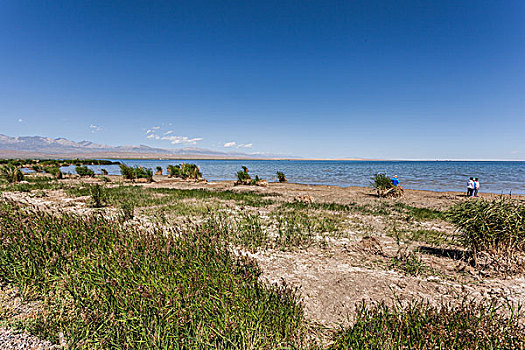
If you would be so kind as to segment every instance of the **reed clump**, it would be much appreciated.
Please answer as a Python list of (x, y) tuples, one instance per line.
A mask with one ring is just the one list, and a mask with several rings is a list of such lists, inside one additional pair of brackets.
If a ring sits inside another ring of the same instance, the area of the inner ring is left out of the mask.
[(281, 183), (286, 183), (287, 181), (285, 174), (283, 172), (277, 171), (276, 176), (277, 174), (278, 181)]
[(446, 216), (457, 228), (460, 234), (459, 236), (461, 244), (475, 253), (482, 252), (487, 252), (493, 254), (500, 254), (510, 256), (519, 251), (522, 252), (525, 250), (525, 206), (520, 201), (504, 198), (490, 200), (469, 200), (456, 204), (447, 211)]
[(446, 303), (438, 306), (433, 306), (425, 302), (412, 302), (405, 306), (397, 304), (391, 306), (381, 303), (374, 306), (368, 306), (364, 302), (358, 306), (355, 320), (352, 326), (341, 330), (335, 335), (334, 342), (329, 349), (335, 350), (344, 349), (365, 350), (402, 349), (445, 349), (449, 350), (478, 349), (525, 349), (525, 326), (520, 321), (522, 312), (520, 307), (487, 300), (478, 302), (465, 299), (457, 304)]
[(234, 256), (219, 235), (204, 226), (196, 226), (183, 232), (175, 228), (170, 231), (155, 229), (148, 230), (119, 221), (111, 221), (101, 216), (81, 217), (68, 214), (57, 216), (20, 207), (4, 200), (0, 205), (0, 281), (17, 285), (30, 298), (44, 299), (43, 311), (29, 328), (31, 332), (55, 342), (62, 331), (69, 348), (126, 349), (265, 349), (302, 347), (304, 315), (295, 290), (290, 288), (264, 285), (258, 278), (261, 272), (255, 263), (245, 258)]
[(0, 169), (0, 177), (4, 179), (9, 183), (15, 183), (24, 180), (24, 176), (20, 169), (16, 166), (15, 165), (7, 164), (8, 165), (1, 166)]
[(149, 182), (153, 182), (153, 170), (149, 168), (137, 167), (131, 167), (124, 164), (120, 164), (121, 174), (123, 178), (129, 180), (134, 181), (137, 179), (145, 179)]
[(82, 177), (92, 177), (95, 175), (93, 170), (88, 168), (87, 166), (77, 166), (75, 169), (77, 174)]
[(199, 168), (196, 164), (184, 163), (176, 165), (168, 165), (167, 170), (168, 168), (168, 176), (171, 177), (186, 179), (194, 180), (198, 180), (202, 179), (202, 174)]

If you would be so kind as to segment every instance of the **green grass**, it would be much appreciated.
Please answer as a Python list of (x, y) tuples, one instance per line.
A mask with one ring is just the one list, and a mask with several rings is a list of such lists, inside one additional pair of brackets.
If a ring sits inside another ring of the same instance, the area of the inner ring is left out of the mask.
[(439, 210), (428, 208), (416, 207), (408, 205), (404, 203), (396, 202), (393, 207), (396, 210), (401, 213), (405, 213), (409, 219), (420, 221), (443, 220), (445, 217), (444, 212)]
[(475, 252), (485, 251), (497, 254), (512, 255), (515, 251), (525, 251), (525, 205), (519, 201), (502, 198), (490, 201), (481, 199), (463, 201), (450, 208), (447, 214), (447, 218), (456, 226), (460, 233), (459, 238), (461, 244)]
[(392, 203), (383, 201), (373, 204), (368, 204), (362, 205), (355, 203), (346, 204), (332, 203), (305, 203), (296, 201), (284, 203), (281, 205), (286, 208), (299, 209), (314, 209), (344, 212), (353, 212), (366, 215), (381, 216), (388, 216), (395, 212), (401, 213), (405, 215), (407, 219), (421, 221), (439, 220), (444, 218), (444, 213), (438, 210), (411, 206), (403, 203), (398, 202)]
[[(518, 321), (522, 309), (500, 303), (486, 301), (478, 302), (464, 300), (460, 303), (434, 306), (424, 302), (412, 302), (405, 306), (396, 305), (390, 307), (382, 303), (370, 307), (363, 303), (358, 307), (356, 317), (352, 326), (341, 330), (335, 335), (333, 344), (328, 348), (332, 350), (349, 349), (359, 350), (414, 349), (427, 350), (434, 349), (460, 350), (467, 349), (504, 349), (509, 350), (525, 348), (525, 326)], [(504, 315), (503, 311), (507, 311), (509, 315)]]
[(184, 232), (176, 231), (169, 233), (126, 226), (99, 216), (81, 217), (70, 215), (54, 216), (2, 202), (0, 206), (0, 274), (2, 281), (19, 286), (27, 298), (35, 298), (44, 300), (43, 311), (35, 321), (27, 325), (29, 331), (56, 342), (59, 331), (63, 333), (71, 348), (120, 349), (268, 349), (302, 347), (304, 324), (303, 309), (297, 301), (296, 292), (290, 288), (264, 285), (257, 279), (261, 272), (255, 263), (231, 254), (221, 235), (205, 226), (200, 226)]
[(415, 276), (420, 275), (425, 275), (432, 272), (430, 267), (426, 265), (418, 255), (414, 252), (401, 249), (398, 252), (395, 257), (392, 258), (392, 267), (402, 271), (407, 274)]
[(34, 190), (50, 190), (63, 189), (72, 186), (51, 178), (43, 176), (34, 177), (25, 175), (25, 180), (29, 183), (16, 183), (8, 184), (4, 183), (2, 187), (4, 191), (25, 192), (30, 192)]
[[(180, 189), (158, 188), (147, 188), (140, 186), (119, 186), (115, 187), (109, 187), (105, 188), (107, 198), (110, 204), (118, 204), (124, 201), (132, 201), (136, 207), (144, 207), (156, 205), (169, 205), (184, 199), (195, 199), (199, 200), (216, 199), (227, 201), (232, 200), (244, 205), (257, 206), (264, 206), (272, 204), (274, 201), (265, 197), (270, 196), (275, 196), (275, 194), (261, 194), (250, 192), (220, 191), (215, 191), (203, 189)], [(70, 196), (85, 196), (90, 194), (90, 189), (91, 185), (83, 185), (85, 186), (71, 188), (67, 191)]]

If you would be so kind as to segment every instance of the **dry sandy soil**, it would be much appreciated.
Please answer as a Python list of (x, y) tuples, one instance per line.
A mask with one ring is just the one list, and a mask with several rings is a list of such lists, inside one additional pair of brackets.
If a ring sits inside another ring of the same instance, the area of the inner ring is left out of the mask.
[[(432, 303), (459, 300), (464, 297), (481, 298), (492, 297), (525, 303), (525, 278), (519, 275), (509, 276), (474, 268), (461, 259), (462, 250), (457, 247), (442, 249), (417, 241), (398, 243), (389, 232), (391, 223), (389, 218), (350, 212), (347, 219), (361, 224), (347, 226), (344, 235), (324, 239), (325, 244), (302, 249), (282, 250), (260, 250), (252, 252), (236, 250), (240, 254), (246, 254), (257, 260), (263, 271), (262, 278), (268, 282), (295, 286), (301, 295), (308, 318), (315, 323), (329, 327), (350, 321), (356, 304), (362, 301), (369, 303), (384, 301), (388, 303), (425, 299)], [(187, 189), (203, 188), (217, 190), (252, 191), (270, 194), (279, 193), (279, 201), (310, 200), (315, 203), (331, 203), (369, 205), (377, 205), (384, 201), (391, 203), (400, 202), (411, 206), (443, 210), (455, 203), (465, 199), (463, 193), (406, 190), (403, 199), (378, 199), (372, 189), (359, 187), (313, 186), (294, 184), (271, 183), (266, 187), (234, 186), (233, 182), (197, 183), (173, 180), (166, 177), (156, 177), (154, 183), (142, 186)], [(85, 212), (89, 211), (84, 197), (67, 198), (62, 191), (49, 191), (45, 197), (38, 198), (22, 193), (2, 193), (7, 197), (30, 204)], [(426, 267), (426, 272), (411, 276), (391, 263), (403, 251), (414, 251)], [(439, 231), (451, 236), (455, 234), (453, 226), (441, 220), (411, 223), (419, 227)], [(494, 194), (481, 194), (485, 198), (496, 198)], [(258, 212), (264, 216), (266, 209), (261, 208)], [(525, 196), (516, 196), (518, 200), (525, 201)], [(112, 177), (112, 181), (117, 181), (119, 177)]]

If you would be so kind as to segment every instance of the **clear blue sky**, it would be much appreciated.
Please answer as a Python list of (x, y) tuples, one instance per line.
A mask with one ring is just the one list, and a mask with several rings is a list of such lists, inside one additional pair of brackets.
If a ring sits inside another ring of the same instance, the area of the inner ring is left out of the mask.
[(263, 152), (326, 158), (354, 157), (412, 159), (525, 159), (525, 1), (443, 1), (280, 1), (160, 1), (40, 1), (6, 0), (0, 2), (0, 133), (15, 136), (35, 135), (93, 141), (112, 145), (141, 144), (164, 148), (192, 146), (226, 151)]

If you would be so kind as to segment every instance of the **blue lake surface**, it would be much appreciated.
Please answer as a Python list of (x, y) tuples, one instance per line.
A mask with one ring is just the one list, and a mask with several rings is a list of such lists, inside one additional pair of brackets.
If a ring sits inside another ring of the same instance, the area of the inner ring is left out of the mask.
[[(169, 164), (173, 165), (185, 162), (197, 164), (207, 181), (236, 180), (236, 174), (243, 165), (247, 167), (252, 178), (256, 175), (269, 181), (277, 181), (276, 171), (284, 172), (289, 182), (307, 184), (318, 184), (344, 186), (369, 186), (373, 175), (377, 173), (384, 173), (388, 176), (398, 175), (403, 188), (436, 191), (465, 191), (468, 178), (472, 176), (480, 178), (481, 192), (525, 194), (525, 162), (519, 161), (322, 161), (300, 160), (136, 160), (129, 160), (117, 160), (129, 166), (140, 166), (154, 169), (160, 165), (165, 172)], [(111, 176), (120, 174), (120, 169), (117, 164), (107, 166), (88, 166), (99, 173), (102, 168), (107, 170)], [(74, 167), (61, 168), (65, 172), (75, 173)]]

